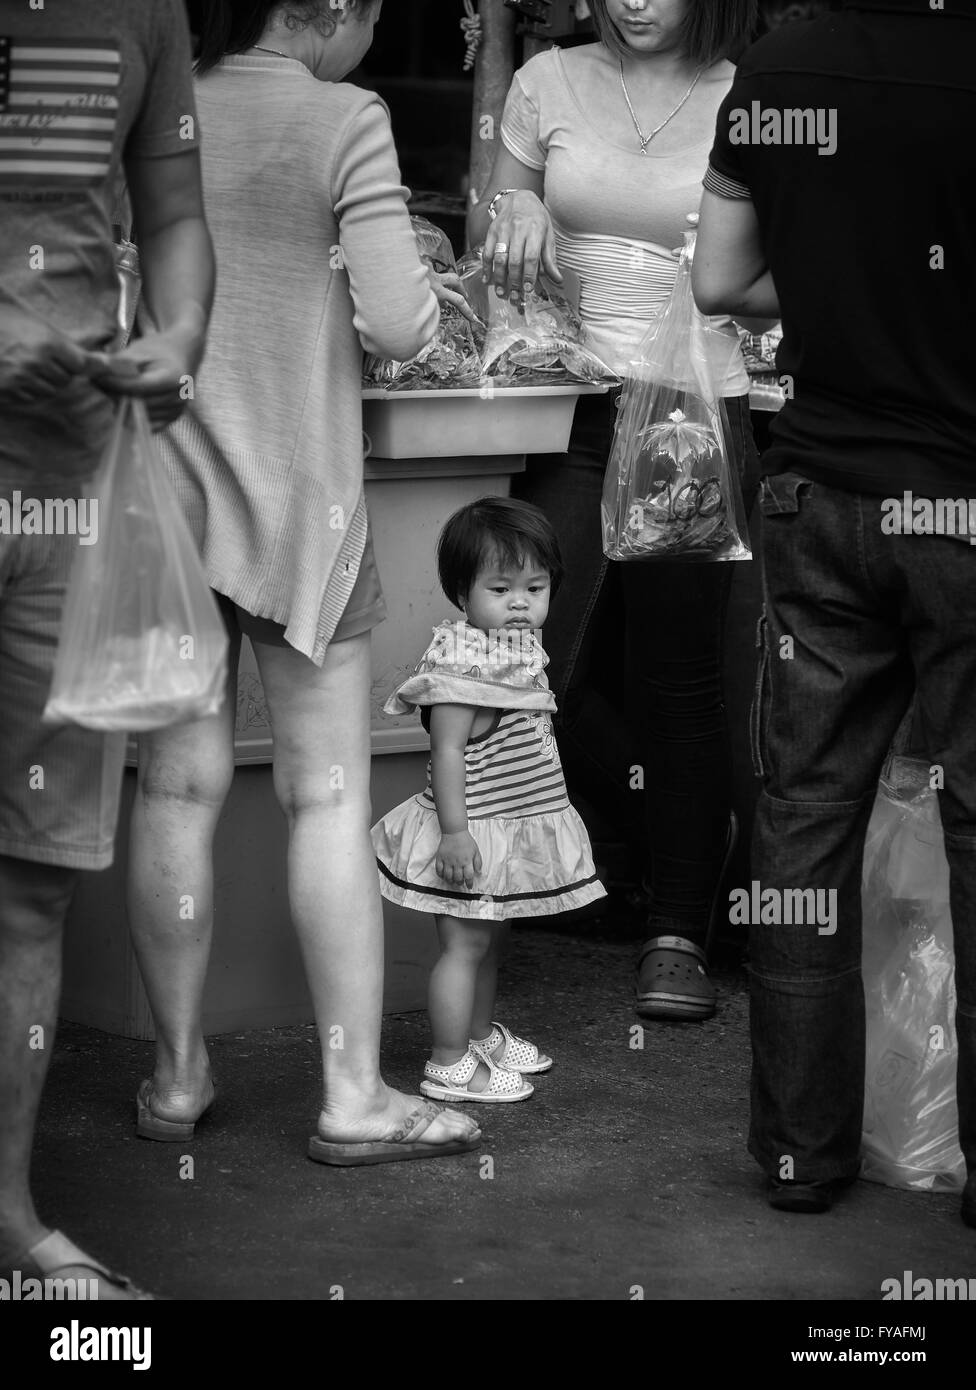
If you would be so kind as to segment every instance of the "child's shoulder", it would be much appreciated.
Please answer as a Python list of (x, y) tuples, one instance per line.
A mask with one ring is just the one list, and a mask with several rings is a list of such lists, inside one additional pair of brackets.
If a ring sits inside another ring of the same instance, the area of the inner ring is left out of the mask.
[(486, 633), (463, 620), (442, 622), (434, 628), (432, 639), (411, 674), (399, 686), (385, 707), (388, 713), (406, 713), (408, 708), (444, 703), (494, 708), (555, 708), (544, 672), (547, 659), (534, 634), (527, 632)]

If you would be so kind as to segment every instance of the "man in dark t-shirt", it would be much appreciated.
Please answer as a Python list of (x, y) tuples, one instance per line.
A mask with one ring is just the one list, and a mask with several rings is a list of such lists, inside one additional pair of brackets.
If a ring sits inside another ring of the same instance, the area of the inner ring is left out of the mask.
[[(111, 1300), (138, 1298), (138, 1290), (42, 1225), (29, 1196), (28, 1176), (35, 1121), (55, 1028), (60, 989), (62, 924), (80, 871), (111, 863), (125, 736), (42, 724), (72, 560), (79, 544), (98, 544), (94, 502), (84, 493), (110, 432), (118, 394), (141, 396), (156, 429), (176, 419), (201, 357), (215, 278), (212, 250), (203, 215), (188, 33), (181, 0), (50, 0), (36, 8), (21, 0), (0, 0), (0, 1225), (0, 1278), (40, 1279), (43, 1296), (54, 1296), (52, 1280), (84, 1280), (89, 1297)], [(119, 292), (112, 224), (122, 178), (127, 182), (142, 256), (145, 306), (154, 328), (117, 353)]]
[(747, 51), (720, 114), (707, 179), (693, 276), (701, 310), (783, 318), (783, 338), (776, 362), (787, 398), (763, 461), (764, 649), (755, 753), (764, 782), (752, 848), (756, 903), (796, 890), (823, 890), (833, 912), (789, 926), (750, 920), (753, 1072), (750, 1149), (767, 1174), (774, 1207), (821, 1212), (858, 1172), (863, 1103), (865, 1025), (861, 969), (861, 870), (865, 836), (880, 771), (894, 735), (914, 696), (916, 737), (938, 790), (949, 866), (956, 961), (959, 1133), (968, 1173), (961, 1214), (976, 1226), (976, 372), (972, 316), (976, 300), (976, 149), (968, 135), (976, 126), (976, 0), (849, 0), (838, 13), (778, 29)]

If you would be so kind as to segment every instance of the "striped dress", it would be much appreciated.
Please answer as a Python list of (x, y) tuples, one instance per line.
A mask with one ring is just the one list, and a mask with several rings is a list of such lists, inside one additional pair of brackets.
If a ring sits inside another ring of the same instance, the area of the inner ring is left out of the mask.
[(543, 671), (547, 658), (532, 634), (520, 634), (516, 652), (466, 624), (442, 624), (413, 674), (398, 689), (386, 706), (392, 714), (419, 707), (424, 715), (434, 703), (458, 703), (496, 710), (490, 728), (468, 740), (465, 757), (467, 826), (480, 851), (483, 866), (471, 890), (448, 886), (436, 873), (435, 863), (441, 838), (428, 763), (426, 788), (389, 812), (372, 831), (383, 896), (397, 904), (422, 911), (483, 920), (502, 920), (565, 912), (606, 895), (594, 869), (587, 831), (569, 801), (551, 723), (554, 701)]

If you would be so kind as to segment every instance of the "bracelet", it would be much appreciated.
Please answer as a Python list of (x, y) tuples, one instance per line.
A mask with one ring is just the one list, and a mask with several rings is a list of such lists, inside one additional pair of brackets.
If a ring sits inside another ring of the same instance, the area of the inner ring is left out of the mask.
[(498, 214), (496, 206), (497, 202), (503, 197), (517, 192), (522, 190), (509, 188), (501, 190), (495, 193), (488, 206), (488, 210), (489, 220), (493, 222), (497, 218)]

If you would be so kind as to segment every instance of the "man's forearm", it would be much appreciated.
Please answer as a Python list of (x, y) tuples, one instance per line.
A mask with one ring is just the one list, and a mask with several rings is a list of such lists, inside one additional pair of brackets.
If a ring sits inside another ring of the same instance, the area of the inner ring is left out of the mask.
[(140, 239), (140, 256), (145, 302), (157, 330), (185, 339), (194, 368), (202, 356), (215, 288), (216, 271), (212, 245), (206, 222), (202, 217), (191, 216), (179, 219)]

